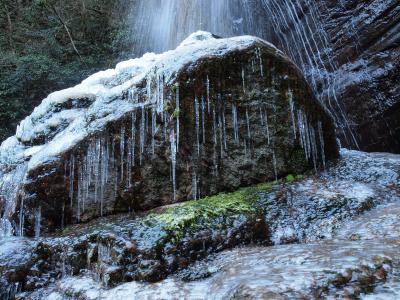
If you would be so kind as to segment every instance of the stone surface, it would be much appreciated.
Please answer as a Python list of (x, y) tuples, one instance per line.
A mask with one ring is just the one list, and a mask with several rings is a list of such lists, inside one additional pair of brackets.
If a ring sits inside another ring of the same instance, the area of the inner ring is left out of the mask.
[(336, 61), (338, 62), (337, 81), (338, 92), (345, 109), (359, 136), (361, 148), (367, 151), (375, 151), (400, 152), (400, 18), (400, 7), (397, 0), (374, 0), (365, 2), (349, 1), (339, 6), (337, 1), (325, 1), (328, 8), (326, 27), (332, 39)]
[(119, 64), (116, 69), (95, 74), (76, 87), (50, 95), (18, 128), (16, 136), (4, 142), (0, 151), (1, 163), (1, 192), (5, 195), (7, 205), (3, 220), (10, 216), (21, 234), (30, 236), (53, 231), (67, 224), (85, 222), (99, 216), (122, 212), (146, 210), (159, 206), (209, 195), (275, 179), (290, 173), (299, 174), (309, 169), (322, 167), (326, 161), (337, 157), (338, 150), (331, 116), (318, 103), (300, 72), (290, 60), (273, 46), (257, 38), (247, 36), (227, 39), (217, 39), (208, 33), (200, 32), (192, 35), (175, 50), (158, 55), (152, 54)]
[[(331, 112), (342, 129), (341, 140), (344, 146), (360, 147), (363, 151), (381, 151), (400, 153), (400, 49), (400, 7), (397, 0), (340, 1), (332, 0), (315, 1), (309, 0), (290, 1), (286, 0), (275, 0), (262, 5), (269, 13), (263, 17), (269, 26), (274, 25), (275, 33), (267, 34), (267, 39), (273, 41), (280, 49), (284, 49), (293, 60), (300, 66), (322, 101)], [(356, 142), (348, 130), (353, 132)]]

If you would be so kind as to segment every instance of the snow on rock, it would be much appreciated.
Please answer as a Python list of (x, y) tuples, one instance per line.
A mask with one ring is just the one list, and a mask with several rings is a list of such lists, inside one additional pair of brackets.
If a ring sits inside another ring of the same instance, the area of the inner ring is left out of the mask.
[[(67, 217), (77, 222), (115, 211), (117, 205), (119, 210), (144, 209), (170, 203), (171, 192), (174, 200), (185, 200), (189, 197), (186, 191), (190, 188), (194, 198), (251, 183), (248, 178), (271, 179), (287, 172), (290, 164), (284, 157), (289, 149), (302, 148), (303, 158), (293, 169), (305, 169), (304, 164), (312, 164), (315, 169), (337, 154), (331, 118), (316, 100), (298, 69), (285, 55), (272, 45), (256, 37), (247, 36), (219, 39), (210, 33), (199, 31), (189, 36), (177, 49), (160, 54), (148, 53), (141, 57), (119, 63), (114, 69), (98, 72), (74, 87), (52, 93), (19, 125), (15, 136), (8, 139), (0, 147), (0, 195), (4, 199), (2, 225), (9, 233), (12, 226), (23, 235), (25, 226), (42, 223), (32, 215), (52, 219), (49, 226), (62, 227)], [(165, 178), (158, 181), (145, 165), (147, 157), (153, 158), (166, 156), (172, 166), (162, 165), (164, 159), (156, 158), (160, 166), (154, 167)], [(187, 153), (191, 140), (186, 133), (193, 119), (197, 155)], [(243, 179), (225, 173), (224, 168), (233, 173), (243, 165), (248, 167), (251, 160), (255, 163), (250, 173), (242, 172)], [(232, 55), (237, 55), (239, 59), (230, 60), (232, 67), (224, 72), (214, 68)], [(215, 187), (209, 187), (202, 173), (215, 175)], [(173, 192), (160, 186), (170, 176), (172, 181)], [(235, 148), (235, 156), (244, 155), (235, 162), (228, 156), (229, 148)], [(126, 201), (131, 198), (129, 205), (104, 202), (108, 199)], [(162, 203), (148, 203), (139, 197), (143, 194)], [(267, 160), (269, 165), (255, 173), (256, 165)], [(179, 158), (180, 145), (184, 146), (186, 161)], [(204, 165), (211, 165), (207, 171), (201, 169), (201, 159)], [(150, 185), (142, 187), (144, 180), (152, 180)], [(47, 210), (41, 213), (42, 200)], [(234, 131), (234, 143), (230, 135), (230, 130)], [(144, 170), (138, 175), (134, 167)], [(42, 178), (53, 177), (52, 183)], [(166, 154), (163, 145), (171, 152)], [(282, 131), (288, 136), (282, 139)], [(182, 178), (183, 168), (187, 174)], [(83, 216), (88, 209), (91, 214)], [(27, 205), (33, 209), (25, 211)], [(186, 139), (180, 142), (181, 135)], [(159, 193), (169, 191), (168, 195)], [(264, 83), (265, 89), (259, 89)]]
[[(250, 36), (237, 37), (228, 39), (215, 39), (211, 33), (199, 31), (191, 35), (175, 50), (159, 54), (149, 53), (140, 58), (133, 59), (119, 63), (116, 68), (99, 72), (86, 79), (80, 84), (74, 87), (52, 93), (18, 126), (16, 135), (2, 144), (0, 155), (0, 163), (5, 164), (22, 150), (29, 149), (39, 135), (47, 136), (61, 126), (65, 127), (41, 148), (42, 149), (31, 158), (34, 162), (29, 165), (29, 169), (33, 169), (53, 157), (70, 149), (91, 132), (98, 130), (108, 121), (118, 118), (123, 114), (133, 109), (134, 103), (118, 100), (123, 98), (123, 93), (154, 74), (163, 75), (165, 79), (165, 84), (172, 83), (174, 76), (184, 67), (191, 63), (195, 64), (198, 59), (207, 56), (224, 56), (227, 52), (239, 51), (257, 43), (267, 43), (260, 39)], [(79, 107), (82, 101), (89, 101), (90, 105), (75, 109), (64, 109), (60, 112), (61, 106), (72, 100)], [(157, 98), (149, 96), (147, 105), (151, 103)], [(276, 55), (285, 56), (276, 47)], [(51, 149), (57, 144), (58, 150)], [(97, 119), (89, 121), (89, 116)], [(17, 146), (19, 147), (18, 151), (12, 150)], [(16, 142), (15, 137), (18, 139), (19, 143)], [(274, 47), (271, 43), (267, 45)]]

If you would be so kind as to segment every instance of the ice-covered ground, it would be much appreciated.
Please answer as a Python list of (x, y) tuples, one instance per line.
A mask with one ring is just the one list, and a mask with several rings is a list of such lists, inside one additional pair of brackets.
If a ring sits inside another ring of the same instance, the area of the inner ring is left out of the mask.
[[(90, 277), (74, 278), (66, 278), (57, 285), (56, 291), (49, 295), (49, 299), (63, 299), (61, 295), (65, 294), (79, 296), (83, 299), (229, 299), (235, 295), (248, 295), (250, 300), (262, 298), (273, 299), (313, 298), (317, 293), (322, 293), (323, 289), (327, 287), (326, 295), (337, 297), (353, 294), (362, 287), (362, 280), (375, 282), (377, 290), (369, 295), (366, 290), (361, 290), (360, 297), (367, 299), (398, 299), (400, 295), (400, 284), (399, 269), (400, 237), (398, 229), (396, 234), (391, 234), (392, 239), (386, 239), (369, 232), (369, 240), (355, 241), (344, 239), (338, 239), (307, 244), (287, 245), (268, 247), (246, 247), (225, 252), (219, 254), (208, 262), (203, 262), (193, 267), (191, 272), (216, 273), (209, 278), (190, 282), (185, 282), (177, 276), (154, 284), (147, 284), (135, 282), (127, 283), (112, 289), (104, 289)], [(374, 215), (383, 215), (380, 207), (370, 213)], [(400, 221), (398, 217), (395, 225), (400, 228)], [(381, 230), (385, 231), (385, 224), (381, 224)], [(400, 203), (396, 203), (398, 210)], [(387, 281), (382, 279), (387, 276)], [(351, 229), (346, 225), (346, 229)]]

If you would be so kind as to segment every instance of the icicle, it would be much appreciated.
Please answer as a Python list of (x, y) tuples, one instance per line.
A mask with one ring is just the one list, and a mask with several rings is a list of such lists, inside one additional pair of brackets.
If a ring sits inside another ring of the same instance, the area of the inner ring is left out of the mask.
[(226, 128), (226, 124), (225, 111), (225, 107), (223, 104), (222, 119), (223, 136), (224, 144), (224, 148), (226, 152), (227, 149), (227, 145)]
[(152, 156), (154, 156), (155, 152), (155, 143), (156, 125), (156, 113), (154, 109), (151, 109), (151, 122), (152, 140)]
[(249, 116), (248, 109), (246, 106), (246, 118), (247, 130), (249, 142), (250, 144), (251, 136), (250, 125), (250, 121)]
[(223, 130), (222, 126), (223, 127), (222, 123), (221, 114), (218, 114), (218, 123), (219, 135), (220, 151), (220, 156), (222, 159), (223, 155)]
[(22, 197), (21, 202), (20, 208), (19, 221), (19, 236), (22, 237), (24, 236), (24, 222), (25, 218), (24, 213), (24, 197)]
[(257, 55), (259, 60), (260, 68), (261, 77), (264, 77), (263, 64), (261, 49), (259, 47), (257, 50)]
[(200, 157), (200, 153), (199, 128), (200, 124), (199, 126), (200, 119), (199, 114), (199, 105), (197, 97), (196, 96), (194, 101), (195, 111), (195, 120), (196, 132), (197, 150), (197, 157)]
[(176, 161), (177, 151), (175, 135), (174, 129), (172, 128), (170, 135), (171, 156), (172, 171), (172, 175), (173, 193), (173, 197), (174, 203), (176, 200)]
[(69, 167), (70, 165), (69, 180), (70, 185), (69, 192), (70, 204), (71, 210), (73, 206), (74, 188), (74, 183), (75, 165), (75, 158), (73, 153), (70, 158)]
[(304, 115), (304, 122), (305, 130), (304, 128), (305, 134), (306, 143), (307, 153), (308, 153), (307, 158), (310, 159), (311, 157), (311, 145), (309, 131), (309, 126), (306, 114), (302, 114)]
[(244, 68), (242, 68), (241, 77), (242, 77), (242, 81), (243, 93), (247, 92), (245, 90), (245, 73)]
[(207, 74), (206, 85), (207, 100), (208, 112), (209, 114), (210, 112), (210, 83), (208, 75)]
[[(112, 168), (116, 173), (117, 171), (117, 167), (115, 157), (115, 141), (116, 140), (112, 139), (111, 150)], [(113, 199), (114, 201), (117, 197), (118, 187), (118, 176), (113, 176)]]
[(325, 149), (325, 145), (323, 131), (322, 125), (321, 121), (318, 121), (318, 131), (319, 139), (321, 150), (321, 156), (324, 170), (325, 168), (326, 170), (326, 166)]
[(178, 83), (176, 83), (176, 106), (175, 110), (176, 118), (176, 146), (178, 150), (179, 148), (180, 128), (180, 84)]
[(63, 202), (62, 204), (62, 208), (61, 223), (61, 230), (64, 230), (65, 220), (65, 202)]
[(40, 206), (36, 209), (35, 216), (35, 238), (39, 238), (40, 237), (41, 227), (41, 208)]
[(275, 177), (276, 182), (278, 179), (277, 168), (277, 164), (275, 152), (275, 149), (273, 149), (273, 154), (272, 152), (273, 160), (273, 165)]
[[(100, 207), (102, 207), (102, 204), (104, 200), (104, 192), (106, 181), (106, 169), (108, 165), (108, 159), (106, 155), (106, 149), (105, 142), (103, 136), (98, 139), (99, 148), (99, 152), (100, 174), (99, 173), (100, 181)], [(100, 214), (102, 215), (102, 210)]]
[(311, 125), (309, 128), (310, 139), (313, 164), (315, 172), (317, 172), (317, 151), (316, 142), (315, 131), (313, 127)]
[(269, 146), (270, 144), (271, 139), (270, 136), (270, 132), (269, 128), (268, 115), (267, 110), (265, 110), (265, 124), (267, 136), (267, 141)]
[(162, 112), (163, 132), (163, 138), (165, 142), (167, 138), (167, 132), (168, 118), (169, 120), (168, 115), (168, 113), (164, 111)]
[(234, 131), (234, 138), (235, 142), (238, 142), (239, 140), (239, 133), (238, 122), (237, 109), (236, 104), (232, 103), (232, 124)]
[(147, 93), (147, 102), (151, 102), (151, 78), (149, 75), (147, 78), (147, 87), (146, 85)]
[(197, 179), (197, 175), (195, 172), (192, 177), (192, 196), (194, 200), (198, 200), (197, 196), (198, 196), (197, 190), (198, 192), (197, 182), (198, 184)]
[(217, 128), (216, 119), (216, 113), (214, 108), (213, 111), (213, 131), (214, 141), (214, 145), (217, 145), (217, 135), (216, 130), (217, 130), (216, 126)]
[(124, 180), (124, 171), (125, 153), (125, 126), (123, 125), (120, 130), (120, 166), (121, 170), (120, 177), (121, 182), (125, 181)]
[(131, 158), (131, 164), (133, 168), (135, 165), (135, 154), (136, 136), (136, 111), (133, 111), (131, 114), (131, 146), (132, 150), (131, 151), (131, 155), (130, 160)]
[(141, 116), (140, 133), (140, 165), (142, 165), (144, 156), (145, 144), (145, 108), (146, 107), (142, 106), (141, 112)]
[(129, 189), (131, 186), (132, 168), (132, 134), (131, 135), (128, 139), (127, 150), (128, 150), (127, 157), (127, 163), (126, 161), (127, 167), (126, 166), (127, 171), (127, 176), (126, 174), (127, 180), (127, 185), (126, 185)]
[(204, 98), (202, 95), (201, 102), (202, 118), (202, 144), (204, 145), (206, 140), (205, 137), (205, 107)]
[(82, 167), (80, 164), (78, 167), (78, 185), (76, 201), (77, 201), (77, 205), (76, 218), (78, 222), (80, 221), (81, 211), (81, 203), (82, 183), (81, 185), (82, 177)]

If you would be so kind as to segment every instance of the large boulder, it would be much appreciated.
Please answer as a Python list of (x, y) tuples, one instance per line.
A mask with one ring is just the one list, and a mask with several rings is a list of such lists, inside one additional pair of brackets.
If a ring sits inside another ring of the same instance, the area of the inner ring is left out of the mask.
[(9, 231), (12, 224), (21, 235), (39, 235), (44, 232), (51, 232), (68, 224), (87, 221), (98, 216), (130, 211), (146, 210), (159, 206), (235, 189), (239, 187), (272, 180), (290, 173), (297, 174), (324, 166), (326, 160), (337, 157), (338, 153), (333, 123), (329, 114), (319, 104), (299, 70), (284, 54), (263, 40), (248, 36), (220, 40), (208, 33), (199, 32), (192, 35), (175, 50), (158, 55), (149, 53), (141, 58), (120, 63), (116, 68), (93, 75), (76, 87), (51, 94), (20, 125), (15, 136), (5, 141), (0, 148), (0, 192), (6, 200), (2, 224)]

